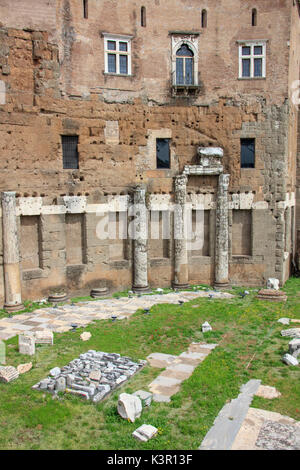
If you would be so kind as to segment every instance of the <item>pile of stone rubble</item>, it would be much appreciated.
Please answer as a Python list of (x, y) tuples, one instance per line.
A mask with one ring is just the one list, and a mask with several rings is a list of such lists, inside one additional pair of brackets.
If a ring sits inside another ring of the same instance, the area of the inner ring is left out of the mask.
[[(300, 328), (289, 328), (281, 331), (281, 336), (285, 337), (289, 337), (293, 338), (289, 343), (289, 352), (285, 354), (282, 358), (282, 360), (285, 364), (295, 366), (299, 365), (298, 357), (300, 354)], [(287, 318), (282, 318), (277, 321), (285, 325), (289, 325), (291, 319)], [(294, 322), (299, 322), (300, 320), (294, 320)]]
[(51, 370), (49, 376), (36, 384), (32, 388), (36, 390), (45, 391), (55, 394), (59, 392), (63, 392), (73, 394), (95, 402), (99, 402), (118, 386), (126, 381), (145, 365), (146, 361), (133, 362), (129, 357), (122, 356), (116, 353), (109, 353), (93, 350), (89, 350), (88, 352), (80, 355), (79, 358), (73, 360), (67, 365), (61, 368), (56, 367)]

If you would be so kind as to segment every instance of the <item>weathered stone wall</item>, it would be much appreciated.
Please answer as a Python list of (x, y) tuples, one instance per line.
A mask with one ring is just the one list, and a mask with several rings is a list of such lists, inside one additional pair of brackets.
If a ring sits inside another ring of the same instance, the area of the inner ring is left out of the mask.
[[(31, 16), (34, 2), (1, 2), (0, 10), (3, 25), (0, 29), (0, 191), (16, 191), (21, 255), (23, 297), (38, 298), (59, 287), (81, 292), (105, 281), (115, 288), (132, 286), (134, 245), (128, 240), (100, 239), (96, 231), (100, 218), (95, 205), (115, 200), (121, 207), (112, 207), (111, 214), (125, 210), (134, 187), (141, 184), (146, 188), (146, 203), (156, 198), (161, 210), (167, 211), (174, 200), (174, 178), (183, 172), (185, 166), (198, 163), (197, 148), (209, 146), (223, 147), (224, 174), (229, 174), (229, 280), (233, 283), (263, 284), (270, 275), (286, 281), (296, 238), (292, 225), (299, 227), (299, 215), (292, 215), (295, 205), (296, 112), (292, 104), (291, 85), (299, 73), (299, 18), (297, 8), (287, 0), (265, 1), (208, 0), (205, 5), (208, 12), (208, 27), (201, 28), (200, 17), (203, 6), (196, 0), (146, 1), (147, 27), (140, 26), (140, 4), (132, 0), (116, 1), (89, 1), (89, 18), (83, 19), (82, 2), (69, 0), (42, 2)], [(216, 215), (219, 179), (214, 176), (189, 176), (187, 183), (187, 203), (203, 198), (206, 215), (206, 243), (204, 248), (194, 252), (187, 250), (188, 282), (215, 282)], [(200, 94), (193, 97), (175, 97), (171, 91), (171, 31), (198, 32)], [(102, 32), (132, 35), (132, 77), (104, 75), (104, 46)], [(238, 80), (238, 40), (267, 39), (267, 72), (265, 80)], [(147, 268), (149, 285), (169, 285), (174, 278), (174, 241), (149, 240)], [(79, 170), (63, 170), (61, 135), (78, 135)], [(240, 169), (240, 138), (256, 138), (256, 163), (254, 169)], [(156, 138), (170, 138), (171, 168), (167, 170), (156, 169)], [(236, 233), (233, 212), (248, 211), (252, 231)], [(254, 6), (258, 11), (258, 26), (251, 27), (251, 10)], [(26, 244), (26, 232), (34, 230), (30, 243)], [(34, 217), (37, 232), (26, 217)], [(34, 245), (40, 251), (29, 259)], [(0, 296), (4, 284), (0, 278)]]

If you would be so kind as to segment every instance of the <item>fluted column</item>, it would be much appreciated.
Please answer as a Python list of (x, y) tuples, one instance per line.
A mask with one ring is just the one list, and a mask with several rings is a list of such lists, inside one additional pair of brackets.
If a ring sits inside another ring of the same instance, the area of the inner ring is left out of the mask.
[(24, 308), (21, 298), (21, 291), (19, 251), (16, 211), (16, 201), (15, 192), (2, 192), (2, 213), (3, 235), (3, 251), (4, 273), (5, 297), (5, 301), (4, 308), (8, 311), (17, 311)]
[(187, 245), (187, 227), (185, 226), (186, 222), (186, 195), (187, 175), (180, 175), (175, 178), (175, 198), (174, 221), (174, 277), (173, 286), (174, 288), (183, 289), (188, 287), (188, 268)]
[(134, 229), (133, 252), (133, 292), (145, 292), (149, 291), (148, 280), (148, 252), (147, 241), (148, 237), (147, 222), (146, 194), (145, 189), (141, 187), (136, 187), (133, 195), (134, 211)]
[(228, 246), (228, 208), (229, 210), (228, 200), (229, 174), (219, 174), (216, 213), (216, 233), (215, 256), (215, 287), (227, 287), (229, 284), (229, 269), (228, 265), (229, 261)]

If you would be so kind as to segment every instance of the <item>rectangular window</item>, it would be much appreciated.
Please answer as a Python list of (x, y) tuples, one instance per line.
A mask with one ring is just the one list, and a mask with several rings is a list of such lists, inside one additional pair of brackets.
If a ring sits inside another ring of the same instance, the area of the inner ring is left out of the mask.
[(108, 73), (122, 75), (131, 75), (131, 37), (129, 36), (107, 35), (109, 34), (104, 33), (105, 64), (105, 73)]
[(159, 138), (157, 139), (156, 140), (156, 147), (157, 167), (159, 169), (163, 169), (170, 168), (170, 139), (164, 138), (165, 139)]
[(239, 78), (265, 78), (266, 74), (266, 42), (258, 43), (254, 41), (252, 43), (244, 44), (239, 46)]
[(244, 138), (242, 139), (241, 140), (241, 168), (254, 168), (255, 166), (255, 139), (253, 138)]
[(79, 168), (78, 145), (78, 137), (77, 135), (75, 136), (61, 136), (62, 138), (63, 163), (63, 168), (66, 169), (77, 169)]

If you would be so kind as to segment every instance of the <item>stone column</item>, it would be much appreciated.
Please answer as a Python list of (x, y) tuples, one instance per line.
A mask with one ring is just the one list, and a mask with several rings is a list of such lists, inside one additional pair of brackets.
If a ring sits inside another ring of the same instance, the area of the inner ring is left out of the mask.
[(216, 211), (216, 233), (215, 256), (215, 286), (220, 288), (229, 286), (228, 271), (229, 271), (228, 266), (229, 261), (228, 246), (228, 193), (229, 179), (230, 175), (226, 174), (220, 174), (219, 176)]
[(22, 310), (24, 307), (22, 303), (21, 296), (20, 266), (19, 261), (19, 250), (17, 224), (16, 213), (16, 203), (15, 192), (2, 192), (2, 213), (3, 235), (3, 252), (4, 272), (5, 300), (4, 309), (8, 311), (15, 311)]
[(134, 219), (133, 226), (134, 224), (133, 257), (133, 286), (132, 290), (138, 293), (150, 291), (148, 284), (148, 261), (147, 244), (148, 242), (147, 212), (145, 194), (146, 194), (145, 189), (141, 187), (137, 187), (134, 191), (133, 199), (134, 207)]
[(179, 289), (184, 289), (188, 287), (188, 269), (187, 246), (187, 227), (185, 226), (186, 220), (186, 193), (187, 175), (180, 175), (175, 178), (175, 199), (174, 222), (174, 276), (173, 287)]

